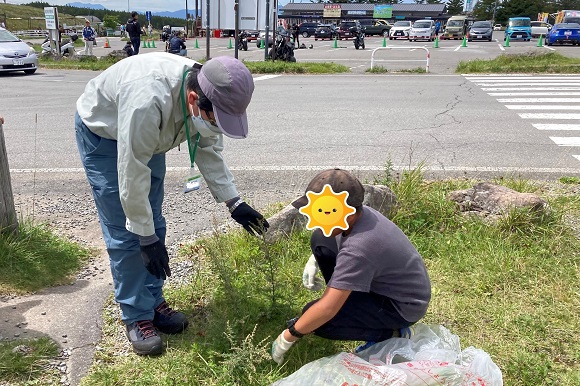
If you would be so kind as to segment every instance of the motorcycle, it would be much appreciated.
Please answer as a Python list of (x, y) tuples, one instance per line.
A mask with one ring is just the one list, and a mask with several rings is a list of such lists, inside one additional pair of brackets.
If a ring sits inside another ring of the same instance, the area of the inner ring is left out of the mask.
[(291, 62), (296, 62), (296, 58), (294, 56), (294, 43), (291, 35), (288, 31), (277, 33), (273, 48), (269, 52), (269, 58), (272, 60), (281, 60)]
[(356, 50), (358, 50), (360, 46), (364, 51), (365, 47), (364, 37), (365, 38), (364, 28), (355, 28), (352, 32), (354, 37), (353, 40), (354, 45)]
[(240, 31), (238, 35), (238, 50), (242, 50), (247, 51), (248, 49), (248, 33), (245, 31)]
[[(63, 39), (60, 48), (60, 56), (74, 56), (76, 53), (74, 46), (74, 42), (78, 39), (78, 35), (72, 34), (70, 39)], [(49, 37), (47, 36), (43, 43), (41, 45), (43, 55), (44, 54), (48, 54), (52, 52), (56, 52), (56, 48), (51, 48)]]

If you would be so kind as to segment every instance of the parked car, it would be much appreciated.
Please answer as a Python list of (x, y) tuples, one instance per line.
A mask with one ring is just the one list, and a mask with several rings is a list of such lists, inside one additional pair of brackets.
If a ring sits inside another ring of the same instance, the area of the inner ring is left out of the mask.
[(467, 35), (468, 41), (479, 40), (483, 40), (492, 41), (493, 30), (492, 25), (490, 21), (475, 21), (471, 26), (469, 30)]
[(38, 65), (38, 57), (34, 49), (20, 39), (4, 28), (0, 27), (0, 72), (6, 72), (23, 71), (27, 74), (33, 74), (36, 72)]
[(338, 29), (338, 35), (339, 39), (348, 39), (352, 37), (353, 35), (353, 31), (362, 28), (361, 24), (357, 21), (344, 21), (346, 22), (341, 22)]
[(429, 20), (425, 19), (426, 20), (419, 20), (415, 21), (409, 33), (409, 41), (425, 40), (432, 41), (435, 39), (435, 23), (433, 20)]
[(509, 19), (507, 28), (506, 28), (504, 36), (505, 41), (509, 35), (510, 40), (520, 40), (529, 41), (531, 38), (531, 21), (529, 17), (514, 17)]
[(365, 29), (365, 35), (380, 35), (385, 37), (389, 36), (389, 32), (392, 26), (384, 20), (380, 20), (372, 21), (369, 25), (362, 22), (367, 20), (360, 20), (361, 24)]
[(548, 23), (540, 21), (531, 21), (531, 36), (534, 37), (538, 37), (542, 35), (545, 36), (549, 33), (549, 28)]
[(333, 24), (329, 24), (327, 25), (319, 25), (316, 30), (315, 29), (314, 36), (315, 40), (321, 40), (328, 39), (333, 40), (338, 37), (338, 32), (337, 27)]
[(568, 43), (574, 45), (580, 45), (580, 24), (576, 23), (556, 23), (552, 28), (544, 40), (549, 47), (555, 43), (564, 44)]
[(501, 24), (495, 24), (493, 28), (494, 31), (501, 31), (503, 27)]
[[(257, 48), (260, 48), (262, 41), (265, 40), (265, 31), (260, 31), (259, 34), (257, 41), (256, 39), (256, 44)], [(273, 46), (273, 33), (270, 29), (269, 31), (268, 45), (269, 47)]]
[(253, 41), (258, 39), (260, 34), (260, 31), (256, 30), (250, 30), (246, 31), (248, 35), (247, 36), (248, 41)]
[(299, 24), (298, 29), (298, 33), (304, 37), (306, 38), (311, 36), (314, 35), (316, 28), (318, 27), (319, 23), (306, 22), (304, 23)]
[(410, 21), (398, 21), (397, 20), (390, 30), (389, 37), (390, 40), (402, 38), (404, 39), (408, 39), (409, 37), (409, 33), (412, 27), (412, 22)]

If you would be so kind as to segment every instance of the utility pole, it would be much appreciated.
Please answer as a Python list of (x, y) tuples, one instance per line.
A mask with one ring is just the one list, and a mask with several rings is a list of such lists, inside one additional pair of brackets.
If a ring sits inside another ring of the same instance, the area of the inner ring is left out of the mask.
[(2, 122), (3, 122), (0, 118), (0, 232), (16, 232), (18, 228), (18, 224), (11, 185), (11, 181), (8, 162), (7, 154), (5, 146), (4, 136)]
[(239, 46), (238, 48), (239, 30), (239, 0), (235, 0), (234, 9), (234, 14), (235, 20), (234, 24), (235, 28), (234, 38), (235, 42), (235, 48), (234, 55), (237, 60), (238, 58), (238, 54)]
[(209, 60), (210, 58), (210, 0), (206, 0), (206, 59)]
[(188, 22), (189, 17), (188, 8), (188, 4), (187, 0), (185, 0), (185, 4), (186, 28), (186, 37), (191, 37), (189, 33)]
[[(268, 60), (269, 35), (270, 17), (270, 13), (269, 15), (270, 9), (270, 0), (266, 0), (266, 10), (265, 8), (266, 13), (265, 34), (265, 39), (264, 60)], [(273, 46), (273, 50), (274, 52), (274, 48)]]
[(495, 25), (495, 21), (497, 8), (498, 0), (495, 0), (495, 5), (494, 5), (492, 21), (493, 25)]

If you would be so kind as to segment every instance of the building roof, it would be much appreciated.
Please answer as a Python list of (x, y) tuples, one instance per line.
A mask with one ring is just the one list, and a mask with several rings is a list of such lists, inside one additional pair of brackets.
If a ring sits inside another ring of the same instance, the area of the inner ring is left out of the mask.
[[(393, 12), (436, 12), (443, 13), (447, 4), (414, 4), (411, 3), (407, 4), (391, 4)], [(323, 11), (324, 7), (324, 3), (289, 3), (281, 8), (286, 11)], [(341, 9), (346, 11), (353, 10), (365, 10), (369, 11), (374, 9), (375, 4), (345, 3), (340, 3)], [(388, 3), (383, 5), (389, 5)]]

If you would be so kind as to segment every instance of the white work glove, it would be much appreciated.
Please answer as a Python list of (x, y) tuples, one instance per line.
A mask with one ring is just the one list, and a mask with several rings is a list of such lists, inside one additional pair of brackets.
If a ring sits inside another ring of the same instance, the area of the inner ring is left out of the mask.
[(324, 286), (324, 281), (320, 278), (316, 276), (319, 270), (319, 267), (314, 255), (311, 255), (307, 263), (304, 268), (302, 279), (304, 287), (312, 291), (316, 291), (321, 290)]
[(282, 364), (284, 360), (284, 356), (294, 343), (287, 341), (284, 337), (284, 330), (272, 344), (271, 354), (272, 358), (278, 365)]

